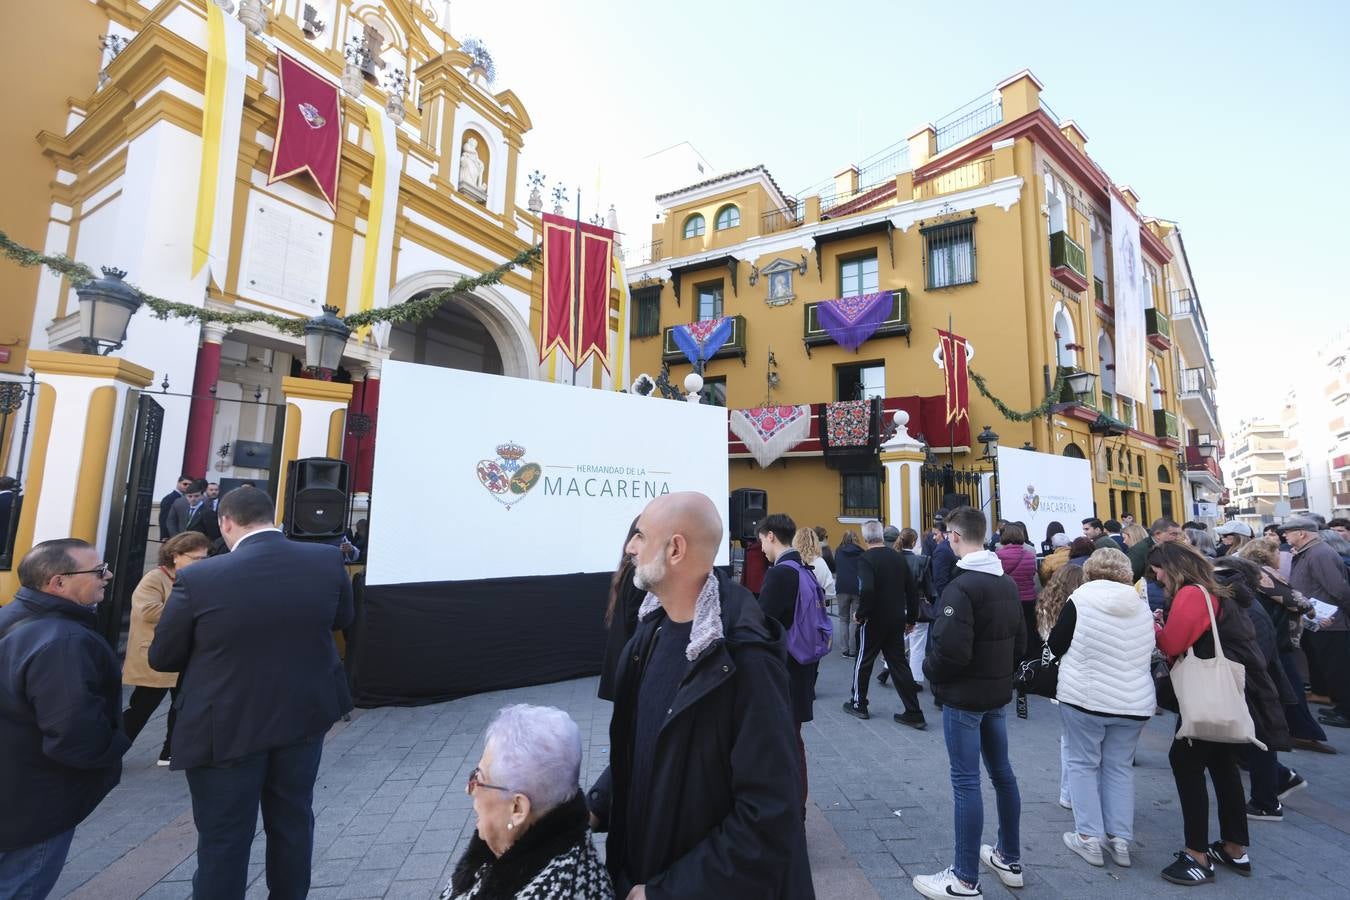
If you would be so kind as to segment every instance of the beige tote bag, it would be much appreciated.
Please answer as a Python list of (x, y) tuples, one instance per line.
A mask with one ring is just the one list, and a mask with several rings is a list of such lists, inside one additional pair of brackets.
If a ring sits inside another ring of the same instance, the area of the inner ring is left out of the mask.
[(1180, 656), (1169, 672), (1180, 710), (1180, 726), (1176, 738), (1194, 738), (1213, 742), (1239, 744), (1250, 743), (1265, 751), (1266, 746), (1256, 738), (1254, 726), (1245, 698), (1245, 667), (1240, 663), (1229, 660), (1224, 656), (1210, 593), (1201, 587), (1211, 624), (1215, 653), (1212, 659), (1199, 659), (1189, 650)]

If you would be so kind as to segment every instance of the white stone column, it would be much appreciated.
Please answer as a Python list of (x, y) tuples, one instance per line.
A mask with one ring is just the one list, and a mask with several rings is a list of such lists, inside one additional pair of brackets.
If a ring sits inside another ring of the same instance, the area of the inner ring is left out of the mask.
[(885, 471), (885, 488), (884, 507), (890, 523), (900, 528), (910, 528), (923, 532), (920, 471), (925, 457), (922, 444), (907, 433), (909, 414), (903, 410), (894, 413), (895, 435), (881, 447), (880, 458)]

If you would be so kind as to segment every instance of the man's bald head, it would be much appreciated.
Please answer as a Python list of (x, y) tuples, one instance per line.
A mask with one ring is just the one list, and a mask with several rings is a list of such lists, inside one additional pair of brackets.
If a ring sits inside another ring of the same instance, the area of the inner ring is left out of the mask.
[(671, 578), (684, 582), (701, 584), (711, 570), (723, 538), (723, 525), (716, 506), (706, 495), (693, 492), (680, 492), (662, 496), (650, 502), (638, 518), (638, 531), (626, 549), (636, 560), (638, 586), (653, 590)]

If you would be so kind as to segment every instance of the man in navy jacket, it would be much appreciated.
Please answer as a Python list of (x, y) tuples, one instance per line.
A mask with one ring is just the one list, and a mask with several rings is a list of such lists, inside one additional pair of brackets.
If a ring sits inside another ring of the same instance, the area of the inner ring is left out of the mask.
[(260, 804), (267, 836), (266, 873), (271, 898), (304, 898), (309, 888), (313, 841), (312, 797), (326, 731), (353, 706), (331, 632), (347, 627), (353, 615), (352, 587), (336, 547), (291, 542), (275, 526), (272, 498), (255, 488), (238, 488), (221, 499), (217, 510), (222, 536), (232, 552), (205, 560), (180, 572), (149, 649), (149, 662), (156, 670), (181, 672), (171, 769), (186, 769), (199, 838), (193, 896), (201, 900), (241, 897), (245, 891), (250, 850)]
[(45, 897), (56, 883), (65, 862), (75, 828), (120, 781), (121, 760), (131, 743), (121, 728), (121, 667), (107, 642), (98, 634), (95, 608), (112, 576), (95, 549), (82, 540), (63, 539), (41, 542), (26, 554), (17, 568), (21, 587), (11, 603), (0, 609), (0, 897)]

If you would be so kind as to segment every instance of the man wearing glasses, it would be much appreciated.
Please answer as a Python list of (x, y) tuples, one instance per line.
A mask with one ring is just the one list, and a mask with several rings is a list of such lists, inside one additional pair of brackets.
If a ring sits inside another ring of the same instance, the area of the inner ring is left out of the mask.
[[(936, 605), (923, 671), (943, 709), (943, 729), (950, 762), (955, 811), (955, 865), (937, 874), (915, 876), (912, 886), (928, 898), (980, 898), (979, 877), (981, 861), (1008, 887), (1022, 887), (1023, 877), (1020, 861), (1020, 794), (1008, 756), (1006, 708), (1013, 698), (1013, 675), (1026, 647), (1026, 625), (1017, 588), (994, 553), (983, 548), (987, 526), (981, 511), (963, 506), (946, 516), (947, 539), (958, 561), (955, 572)], [(984, 813), (979, 781), (982, 756), (997, 794), (998, 842), (981, 846)]]
[(94, 548), (82, 540), (64, 539), (38, 543), (18, 564), (21, 589), (0, 612), (0, 784), (0, 897), (47, 897), (65, 864), (74, 830), (120, 780), (122, 757), (131, 744), (121, 727), (121, 681), (119, 660), (98, 632), (95, 611), (113, 574)]

